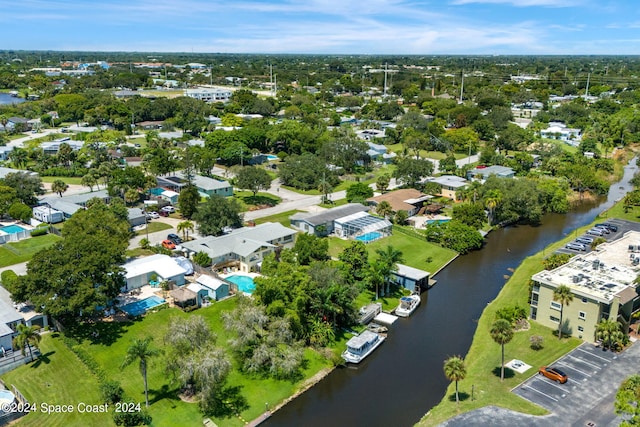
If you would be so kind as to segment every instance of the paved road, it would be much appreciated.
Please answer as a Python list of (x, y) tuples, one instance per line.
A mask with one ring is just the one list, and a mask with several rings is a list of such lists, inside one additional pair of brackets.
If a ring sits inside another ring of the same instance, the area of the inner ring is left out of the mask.
[(570, 381), (563, 385), (557, 385), (535, 375), (514, 389), (514, 392), (550, 410), (552, 414), (542, 417), (536, 417), (494, 407), (486, 407), (457, 416), (440, 425), (451, 427), (496, 426), (541, 426), (545, 427), (572, 426), (612, 427), (620, 424), (621, 420), (614, 412), (615, 395), (621, 382), (629, 376), (637, 372), (640, 361), (640, 346), (637, 342), (620, 354), (605, 352), (586, 342), (555, 363), (569, 374)]

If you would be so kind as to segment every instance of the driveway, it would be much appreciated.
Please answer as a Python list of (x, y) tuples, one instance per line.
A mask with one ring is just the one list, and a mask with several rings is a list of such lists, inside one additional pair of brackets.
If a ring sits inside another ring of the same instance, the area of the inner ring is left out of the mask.
[(494, 425), (495, 426), (588, 426), (593, 427), (618, 426), (622, 420), (614, 412), (615, 394), (622, 381), (637, 371), (640, 361), (640, 344), (635, 343), (622, 353), (614, 353), (597, 348), (591, 344), (584, 343), (551, 365), (557, 366), (569, 376), (569, 381), (563, 385), (555, 383), (535, 373), (528, 379), (513, 389), (514, 393), (548, 410), (552, 413), (543, 417), (536, 417), (493, 407), (485, 407), (453, 418), (440, 425), (453, 427)]

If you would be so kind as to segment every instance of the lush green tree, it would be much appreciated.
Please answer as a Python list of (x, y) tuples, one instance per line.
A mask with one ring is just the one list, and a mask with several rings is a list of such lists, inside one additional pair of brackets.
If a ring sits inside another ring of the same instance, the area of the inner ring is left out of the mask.
[(376, 249), (377, 260), (375, 260), (384, 266), (383, 274), (384, 278), (384, 284), (386, 284), (386, 292), (383, 292), (383, 295), (389, 294), (392, 276), (394, 272), (398, 270), (398, 264), (403, 262), (403, 253), (390, 245), (388, 245), (383, 248)]
[(90, 191), (93, 192), (93, 187), (98, 185), (98, 183), (95, 172), (89, 172), (82, 177), (81, 181), (81, 185), (85, 186), (90, 188)]
[(20, 172), (7, 174), (1, 184), (13, 188), (16, 192), (17, 198), (23, 203), (30, 206), (35, 206), (38, 201), (36, 196), (46, 194), (40, 177), (36, 175), (32, 175), (28, 173)]
[(126, 205), (127, 202), (133, 206), (140, 198), (140, 193), (135, 189), (132, 188), (128, 188), (125, 192), (123, 197)]
[(207, 201), (200, 206), (197, 212), (193, 215), (193, 219), (198, 223), (198, 229), (200, 234), (204, 236), (213, 235), (220, 235), (226, 227), (238, 228), (242, 226), (243, 218), (242, 220), (241, 208), (239, 204), (236, 200), (227, 198), (217, 195), (211, 195)]
[(353, 136), (342, 136), (325, 142), (320, 148), (319, 153), (326, 163), (334, 165), (342, 168), (348, 173), (352, 173), (358, 164), (368, 163), (369, 159), (366, 151), (370, 148), (364, 141), (357, 139)]
[(377, 205), (376, 209), (376, 213), (381, 216), (385, 218), (389, 217), (393, 214), (393, 210), (391, 204), (387, 201), (382, 201)]
[(7, 212), (9, 216), (14, 219), (19, 220), (25, 223), (28, 223), (32, 216), (32, 210), (33, 209), (21, 202), (14, 202), (9, 208)]
[(502, 195), (499, 189), (495, 189), (489, 191), (484, 195), (483, 200), (486, 207), (489, 213), (488, 217), (490, 226), (494, 224), (494, 216), (496, 207), (501, 203), (502, 199)]
[(615, 413), (623, 417), (623, 420), (620, 425), (622, 427), (628, 427), (640, 425), (640, 375), (635, 374), (624, 380), (617, 392), (614, 405), (615, 407)]
[(193, 261), (198, 265), (203, 267), (207, 267), (211, 265), (212, 261), (211, 257), (205, 252), (202, 251), (197, 253), (193, 256)]
[(342, 251), (338, 257), (341, 262), (343, 263), (345, 275), (349, 282), (353, 283), (358, 282), (364, 279), (366, 274), (366, 270), (368, 263), (368, 252), (364, 243), (360, 241), (351, 241), (351, 243)]
[(613, 350), (619, 345), (621, 344), (624, 337), (620, 323), (612, 319), (603, 319), (596, 325), (596, 338), (602, 341), (603, 347)]
[(14, 149), (9, 152), (9, 158), (15, 167), (19, 168), (23, 168), (27, 165), (28, 161), (28, 154), (27, 150), (19, 147), (15, 147)]
[(566, 285), (561, 285), (554, 289), (552, 297), (553, 301), (559, 302), (561, 306), (560, 311), (560, 319), (558, 327), (558, 334), (560, 340), (562, 336), (563, 322), (563, 313), (564, 307), (570, 304), (573, 300), (573, 294), (570, 288)]
[(403, 210), (399, 210), (401, 211), (396, 212), (394, 218), (395, 223), (401, 225), (405, 225), (408, 219), (408, 212)]
[(464, 224), (476, 229), (481, 229), (485, 223), (487, 219), (483, 206), (478, 203), (465, 203), (455, 205), (453, 209), (453, 219), (457, 220)]
[(397, 166), (393, 176), (409, 187), (415, 188), (422, 179), (432, 174), (434, 169), (433, 163), (429, 160), (408, 158), (403, 158), (397, 162)]
[(376, 185), (377, 191), (381, 192), (382, 193), (386, 192), (387, 189), (389, 185), (391, 177), (387, 174), (383, 174), (378, 177), (376, 181)]
[(284, 163), (279, 166), (279, 176), (283, 185), (291, 186), (298, 189), (305, 190), (317, 189), (321, 179), (324, 177), (330, 184), (335, 185), (337, 181), (334, 174), (327, 169), (326, 165), (321, 158), (310, 153), (306, 153), (301, 155), (292, 155), (287, 157)]
[(2, 184), (0, 179), (0, 216), (1, 216), (7, 213), (11, 205), (18, 201), (17, 193), (15, 189), (11, 187)]
[(148, 365), (151, 359), (160, 355), (162, 350), (151, 347), (152, 337), (148, 337), (141, 339), (137, 338), (132, 340), (131, 344), (128, 348), (125, 358), (121, 365), (121, 370), (133, 363), (138, 362), (140, 371), (143, 378), (146, 406), (149, 407), (147, 372)]
[(178, 206), (180, 210), (181, 215), (187, 218), (191, 218), (197, 211), (200, 200), (200, 194), (196, 186), (192, 185), (187, 185), (181, 189), (178, 199)]
[(456, 404), (459, 404), (458, 382), (463, 380), (466, 376), (467, 373), (465, 364), (464, 359), (459, 356), (453, 356), (444, 361), (444, 371), (445, 375), (449, 381), (455, 381)]
[[(109, 174), (110, 178), (107, 185), (109, 194), (112, 196), (119, 196), (124, 198), (125, 192), (129, 189), (136, 189), (146, 188), (147, 184), (147, 177), (142, 168), (128, 166), (123, 169), (118, 168), (106, 171), (103, 172)], [(100, 169), (103, 168), (101, 164)]]
[(510, 322), (504, 319), (498, 319), (494, 321), (491, 327), (490, 333), (493, 340), (497, 343), (501, 345), (501, 381), (504, 380), (504, 346), (512, 340), (514, 333), (513, 328)]
[(368, 198), (373, 197), (373, 189), (366, 184), (362, 182), (358, 182), (351, 185), (347, 188), (346, 193), (346, 198), (349, 203), (365, 203)]
[(183, 237), (186, 242), (189, 238), (189, 231), (193, 232), (194, 230), (194, 226), (193, 222), (192, 222), (188, 220), (184, 221), (181, 221), (177, 226), (177, 230), (178, 232), (183, 234)]
[(552, 270), (557, 268), (567, 263), (571, 259), (571, 255), (563, 253), (554, 253), (548, 257), (543, 260), (543, 265), (546, 270)]
[(38, 348), (38, 344), (41, 338), (39, 331), (40, 327), (38, 325), (28, 326), (25, 324), (17, 324), (17, 334), (13, 340), (13, 344), (15, 348), (21, 349), (22, 355), (25, 356), (25, 350), (28, 349), (30, 359), (33, 361), (34, 359), (32, 351), (32, 347)]
[(236, 184), (238, 188), (250, 190), (255, 198), (258, 192), (259, 191), (269, 189), (271, 184), (271, 177), (267, 171), (264, 168), (252, 166), (245, 166), (239, 170), (236, 176)]
[(319, 237), (307, 233), (298, 235), (293, 249), (297, 256), (298, 262), (302, 265), (307, 265), (314, 261), (321, 261), (329, 259), (328, 246), (328, 239)]
[(448, 153), (447, 156), (439, 161), (439, 168), (440, 172), (449, 173), (455, 173), (458, 168), (456, 163), (456, 159), (453, 153)]
[(467, 225), (456, 220), (452, 220), (444, 223), (432, 223), (427, 225), (425, 232), (427, 240), (437, 243), (445, 247), (456, 251), (462, 254), (467, 253), (472, 250), (481, 248), (484, 240), (482, 236), (476, 228)]
[(15, 302), (30, 301), (48, 315), (54, 316), (64, 322), (78, 317), (93, 316), (100, 306), (104, 307), (118, 295), (126, 283), (121, 265), (125, 260), (125, 252), (129, 242), (129, 225), (126, 219), (119, 218), (105, 203), (95, 203), (85, 210), (80, 210), (66, 221), (62, 233), (63, 238), (51, 247), (36, 253), (27, 266), (27, 274), (19, 277), (12, 296)]

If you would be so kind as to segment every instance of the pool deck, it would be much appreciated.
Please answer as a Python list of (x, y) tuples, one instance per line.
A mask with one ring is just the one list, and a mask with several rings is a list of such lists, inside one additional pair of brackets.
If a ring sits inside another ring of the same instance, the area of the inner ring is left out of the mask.
[(117, 306), (121, 307), (127, 304), (139, 301), (147, 298), (153, 296), (157, 296), (164, 299), (162, 296), (162, 290), (159, 288), (154, 288), (149, 285), (145, 285), (141, 287), (136, 289), (135, 291), (140, 291), (139, 295), (130, 291), (126, 293), (121, 293), (118, 297), (119, 302)]

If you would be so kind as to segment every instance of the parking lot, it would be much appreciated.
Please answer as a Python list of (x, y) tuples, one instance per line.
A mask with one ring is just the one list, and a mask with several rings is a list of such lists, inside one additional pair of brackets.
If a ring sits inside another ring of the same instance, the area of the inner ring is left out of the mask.
[(588, 386), (593, 378), (605, 376), (608, 367), (617, 360), (617, 354), (609, 351), (604, 351), (586, 342), (551, 365), (558, 368), (568, 375), (568, 381), (564, 384), (559, 384), (537, 373), (514, 389), (513, 392), (526, 399), (553, 412), (561, 411), (567, 405), (567, 401), (586, 399), (592, 401), (605, 396), (598, 396), (598, 391)]
[[(609, 241), (615, 240), (622, 236), (624, 233), (631, 230), (640, 231), (640, 223), (633, 222), (619, 219), (604, 219), (598, 223), (606, 223), (615, 225), (619, 229), (615, 232), (611, 231), (610, 234), (604, 234), (602, 237)], [(586, 244), (586, 251), (575, 250), (564, 247), (557, 250), (557, 253), (564, 253), (572, 255), (583, 253), (587, 253), (591, 251), (590, 245)], [(576, 242), (575, 239), (583, 236), (592, 238), (594, 240), (598, 238), (599, 236), (584, 234), (574, 234), (572, 242)]]

